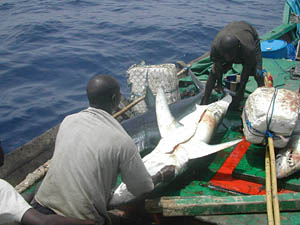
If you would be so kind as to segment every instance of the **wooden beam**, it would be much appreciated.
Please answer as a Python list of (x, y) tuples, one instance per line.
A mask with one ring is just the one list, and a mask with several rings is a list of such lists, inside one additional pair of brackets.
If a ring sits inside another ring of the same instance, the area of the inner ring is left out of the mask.
[[(266, 213), (266, 202), (265, 195), (251, 195), (249, 196), (229, 196), (225, 197), (213, 196), (199, 196), (177, 197), (162, 197), (158, 199), (146, 200), (145, 209), (150, 213), (161, 213), (165, 216), (187, 216), (210, 215), (224, 215), (242, 213)], [(280, 211), (295, 211), (300, 210), (300, 193), (291, 193), (289, 194), (281, 194), (278, 196), (280, 204)]]
[(282, 24), (278, 26), (274, 28), (274, 29), (260, 37), (260, 39), (264, 41), (265, 40), (274, 40), (279, 38), (283, 35), (296, 28), (297, 25), (295, 24)]

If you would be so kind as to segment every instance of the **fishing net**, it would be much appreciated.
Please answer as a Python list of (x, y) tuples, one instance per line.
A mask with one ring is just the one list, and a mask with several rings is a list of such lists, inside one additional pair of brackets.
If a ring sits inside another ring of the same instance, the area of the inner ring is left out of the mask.
[[(141, 96), (145, 95), (146, 91), (146, 86), (150, 86), (149, 87), (155, 96), (157, 92), (157, 88), (161, 86), (165, 92), (168, 103), (169, 104), (176, 102), (180, 97), (180, 93), (178, 85), (177, 72), (175, 64), (146, 65), (138, 65), (134, 64), (127, 70), (128, 82), (131, 92), (131, 97), (130, 97), (132, 101), (140, 97)], [(133, 107), (132, 111), (133, 110), (135, 114), (140, 114), (146, 112), (148, 109), (145, 99)]]

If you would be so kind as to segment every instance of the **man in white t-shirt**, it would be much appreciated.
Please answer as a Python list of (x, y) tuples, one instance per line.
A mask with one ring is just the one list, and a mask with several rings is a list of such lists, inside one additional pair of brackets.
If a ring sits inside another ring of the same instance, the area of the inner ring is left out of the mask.
[[(96, 225), (96, 223), (91, 221), (70, 218), (66, 218), (62, 216), (56, 215), (45, 215), (32, 208), (24, 199), (9, 183), (2, 179), (0, 179), (0, 224), (15, 222), (21, 223), (25, 225)], [(0, 141), (0, 168), (4, 162), (4, 155), (2, 147)]]
[(9, 183), (2, 179), (0, 179), (0, 224), (15, 222), (21, 223), (25, 225), (95, 225), (96, 223), (91, 221), (69, 218), (57, 215), (45, 215), (32, 208), (24, 199)]
[(152, 190), (154, 186), (152, 179), (145, 167), (138, 151), (134, 143), (131, 138), (116, 119), (114, 119), (111, 115), (117, 108), (120, 102), (120, 87), (117, 81), (113, 77), (106, 75), (99, 75), (88, 81), (87, 94), (89, 101), (89, 107), (81, 112), (70, 115), (65, 118), (61, 124), (56, 138), (55, 149), (50, 168), (39, 189), (35, 197), (35, 206), (42, 207), (54, 211), (56, 214), (83, 219), (89, 219), (95, 221), (100, 224), (110, 224), (111, 222), (107, 210), (107, 205), (111, 196), (111, 193), (117, 182), (117, 177), (120, 172), (122, 179), (132, 194), (139, 196)]

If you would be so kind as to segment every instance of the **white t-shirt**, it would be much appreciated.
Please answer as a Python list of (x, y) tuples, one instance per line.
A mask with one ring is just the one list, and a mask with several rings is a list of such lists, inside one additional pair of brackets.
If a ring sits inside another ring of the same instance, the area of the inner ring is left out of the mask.
[(32, 208), (24, 199), (9, 183), (4, 180), (0, 179), (0, 224), (8, 223), (13, 222), (21, 222), (21, 220), (24, 214), (28, 209)]
[(136, 196), (152, 190), (154, 186), (151, 178), (143, 162), (135, 145), (130, 137), (122, 127), (119, 122), (106, 112), (102, 110), (90, 107), (78, 113), (67, 116), (61, 124), (56, 138), (55, 149), (50, 168), (35, 197), (36, 201), (42, 205), (51, 209), (61, 215), (83, 219), (90, 219), (102, 224), (107, 220), (109, 224), (109, 217), (107, 211), (107, 205), (111, 196), (111, 193), (117, 182), (117, 175), (120, 174), (129, 191)]

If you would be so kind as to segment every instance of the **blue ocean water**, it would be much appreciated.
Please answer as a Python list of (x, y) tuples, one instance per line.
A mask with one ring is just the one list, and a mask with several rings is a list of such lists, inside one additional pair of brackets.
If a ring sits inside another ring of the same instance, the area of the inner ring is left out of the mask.
[(260, 35), (281, 24), (284, 5), (284, 0), (247, 0), (241, 1), (233, 0), (203, 1), (191, 0), (152, 0), (148, 1), (138, 0), (125, 1), (117, 0), (68, 0), (64, 1), (56, 0), (1, 0), (0, 5), (0, 135), (6, 153), (24, 144), (60, 122), (67, 115), (87, 107), (87, 102), (85, 91), (87, 81), (95, 75), (102, 73), (113, 75), (121, 83), (121, 91), (126, 96), (130, 95), (126, 77), (126, 70), (133, 64), (139, 63), (143, 60), (148, 64), (175, 63), (178, 59), (188, 62), (208, 51), (211, 43), (219, 30), (228, 23), (239, 20), (247, 21), (255, 27)]

